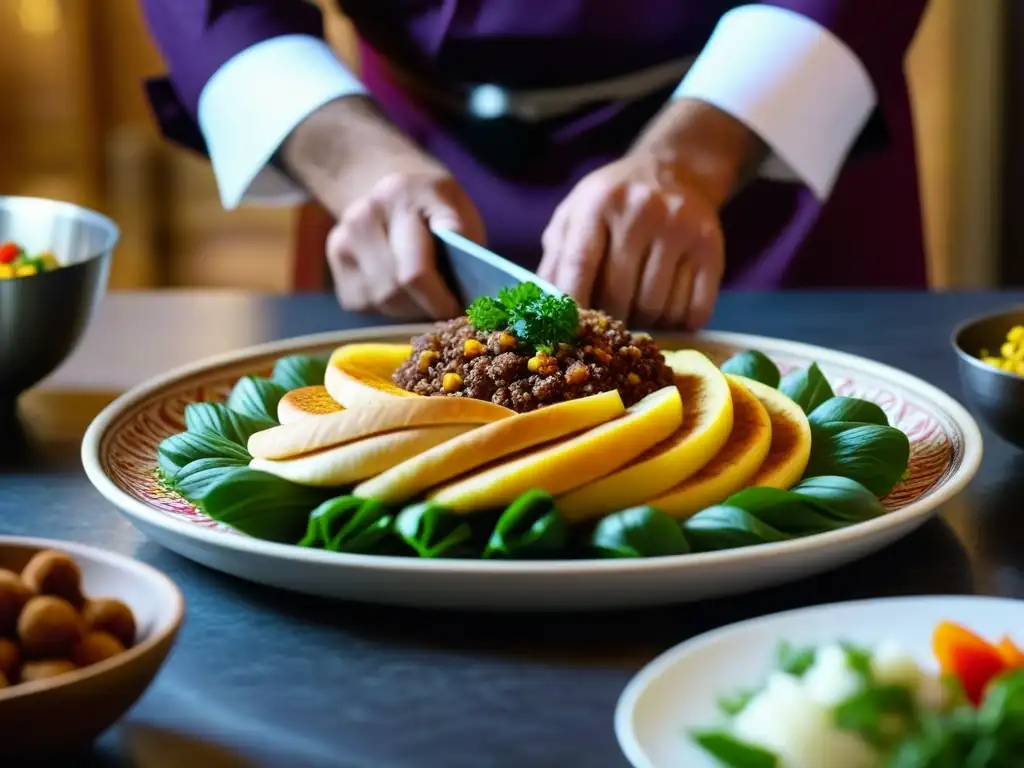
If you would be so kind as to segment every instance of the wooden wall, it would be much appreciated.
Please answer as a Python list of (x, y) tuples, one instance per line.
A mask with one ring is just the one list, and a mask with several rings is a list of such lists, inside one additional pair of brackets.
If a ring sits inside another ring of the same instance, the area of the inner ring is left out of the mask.
[[(135, 0), (0, 0), (0, 23), (6, 43), (0, 53), (0, 89), (6, 107), (0, 111), (0, 192), (64, 197), (100, 208), (120, 221), (125, 235), (112, 274), (112, 286), (128, 288), (162, 285), (237, 286), (266, 290), (288, 290), (294, 225), (293, 211), (256, 209), (223, 212), (206, 162), (163, 144), (154, 129), (141, 88), (142, 77), (161, 71), (160, 59), (150, 44)], [(908, 60), (920, 146), (921, 171), (933, 282), (940, 287), (987, 284), (994, 277), (997, 221), (999, 77), (998, 11), (1001, 0), (934, 0)], [(351, 28), (333, 11), (328, 16), (329, 35), (344, 57), (355, 63)]]

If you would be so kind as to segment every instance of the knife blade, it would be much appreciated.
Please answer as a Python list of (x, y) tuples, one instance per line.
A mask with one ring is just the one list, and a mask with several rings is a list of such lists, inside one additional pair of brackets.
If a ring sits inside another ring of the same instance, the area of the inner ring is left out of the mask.
[(562, 292), (535, 274), (462, 236), (450, 230), (436, 229), (434, 233), (438, 269), (465, 308), (476, 299), (485, 296), (495, 297), (501, 288), (513, 286), (523, 282), (534, 282), (547, 294), (561, 296)]

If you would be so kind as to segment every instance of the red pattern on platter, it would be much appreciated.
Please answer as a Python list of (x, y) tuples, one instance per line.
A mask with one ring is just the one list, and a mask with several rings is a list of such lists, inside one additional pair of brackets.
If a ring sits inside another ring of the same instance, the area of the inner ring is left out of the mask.
[[(205, 371), (167, 386), (137, 403), (107, 429), (100, 447), (100, 461), (104, 471), (121, 490), (150, 507), (185, 522), (230, 534), (243, 535), (209, 518), (175, 493), (164, 488), (158, 477), (157, 447), (164, 438), (184, 430), (184, 410), (189, 403), (225, 400), (237, 380), (244, 375), (269, 376), (275, 356), (264, 356), (244, 362)], [(938, 484), (957, 470), (963, 458), (963, 435), (953, 419), (936, 404), (904, 390), (894, 384), (842, 366), (822, 366), (836, 394), (862, 398), (877, 403), (885, 412), (891, 423), (907, 433), (911, 447), (910, 462), (904, 480), (882, 500), (888, 511), (894, 511), (926, 496)], [(773, 358), (783, 373), (809, 365), (813, 360), (795, 355), (778, 355)], [(711, 358), (720, 363), (739, 350), (727, 345), (699, 345)], [(280, 354), (328, 354), (332, 349), (310, 348)]]

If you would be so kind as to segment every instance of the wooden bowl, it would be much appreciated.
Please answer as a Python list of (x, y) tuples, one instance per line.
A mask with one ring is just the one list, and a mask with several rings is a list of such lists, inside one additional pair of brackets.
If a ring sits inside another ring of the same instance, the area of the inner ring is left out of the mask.
[(119, 599), (129, 606), (135, 617), (137, 628), (136, 643), (120, 655), (64, 675), (0, 689), (0, 754), (68, 751), (86, 746), (122, 716), (140, 697), (157, 674), (175, 640), (184, 616), (184, 599), (173, 582), (154, 568), (125, 556), (71, 542), (4, 536), (0, 536), (0, 567), (19, 573), (37, 551), (48, 549), (64, 552), (77, 562), (82, 572), (83, 591), (88, 598), (110, 597)]

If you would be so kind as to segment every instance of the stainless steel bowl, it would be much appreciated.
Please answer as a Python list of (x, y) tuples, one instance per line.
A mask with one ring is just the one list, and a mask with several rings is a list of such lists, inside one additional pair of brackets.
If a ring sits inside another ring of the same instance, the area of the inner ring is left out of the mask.
[(963, 389), (969, 404), (996, 433), (1009, 442), (1024, 449), (1024, 377), (991, 366), (979, 360), (982, 349), (998, 356), (998, 351), (1010, 329), (1017, 325), (1024, 325), (1024, 306), (968, 320), (953, 332), (952, 343), (958, 357), (958, 367)]
[(70, 203), (38, 198), (0, 196), (0, 242), (13, 241), (32, 253), (50, 250), (56, 257), (62, 268), (29, 277), (0, 280), (0, 407), (13, 402), (20, 393), (37, 383), (60, 365), (75, 348), (106, 289), (112, 252), (121, 235), (115, 223), (103, 215)]

